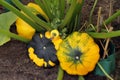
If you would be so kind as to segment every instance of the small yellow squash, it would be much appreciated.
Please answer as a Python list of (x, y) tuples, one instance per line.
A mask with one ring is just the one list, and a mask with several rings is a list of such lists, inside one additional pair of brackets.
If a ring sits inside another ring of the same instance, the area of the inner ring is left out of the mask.
[[(35, 29), (31, 26), (25, 22), (25, 21), (18, 17), (18, 19), (16, 21), (16, 27), (18, 35), (22, 36), (23, 37), (31, 40), (33, 35), (34, 35), (35, 31)], [(42, 9), (36, 4), (32, 3), (28, 3), (28, 5), (27, 6), (36, 10), (37, 11), (33, 11), (34, 14), (36, 15), (40, 14), (38, 15), (41, 15), (41, 17), (45, 18), (46, 21), (50, 20), (49, 19)]]

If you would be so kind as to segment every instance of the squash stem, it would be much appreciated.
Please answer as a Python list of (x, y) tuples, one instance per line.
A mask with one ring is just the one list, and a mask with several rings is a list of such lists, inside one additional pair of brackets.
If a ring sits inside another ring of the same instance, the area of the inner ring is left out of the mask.
[(29, 40), (18, 35), (14, 33), (1, 29), (0, 28), (0, 33), (8, 36), (15, 39), (23, 42), (27, 43), (31, 40)]
[(78, 80), (85, 80), (83, 76), (79, 76)]
[(97, 63), (99, 67), (103, 72), (110, 80), (114, 80), (104, 69), (100, 63), (99, 62)]
[(58, 80), (63, 80), (63, 77), (64, 73), (63, 69), (59, 66), (58, 74), (57, 79)]

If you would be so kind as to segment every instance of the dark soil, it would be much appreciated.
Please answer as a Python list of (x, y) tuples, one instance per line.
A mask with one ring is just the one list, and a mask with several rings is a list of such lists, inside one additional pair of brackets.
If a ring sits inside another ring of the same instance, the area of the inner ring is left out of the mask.
[[(22, 42), (12, 39), (11, 41), (7, 43), (2, 46), (0, 46), (0, 80), (56, 80), (57, 76), (58, 68), (58, 66), (55, 67), (51, 69), (46, 69), (39, 67), (38, 67), (29, 59), (27, 51), (26, 44)], [(112, 38), (113, 43), (115, 44), (117, 58), (116, 56), (116, 68), (114, 72), (110, 75), (115, 79), (113, 80), (120, 80), (120, 76), (119, 78), (120, 72), (120, 58), (119, 60), (120, 54), (120, 37), (116, 37), (118, 38)], [(108, 16), (109, 10), (109, 6), (110, 0), (99, 0), (97, 6), (96, 5), (95, 11), (93, 17), (94, 17), (93, 20), (96, 25), (96, 23), (98, 7), (102, 6), (102, 14), (105, 20)], [(92, 7), (94, 0), (85, 0), (85, 4), (82, 11), (83, 13), (82, 22), (84, 23), (89, 17), (89, 13)], [(97, 76), (92, 73), (90, 73), (84, 78), (87, 80), (109, 80), (105, 77), (101, 76)], [(113, 12), (116, 12), (119, 8), (120, 10), (120, 1), (118, 0), (111, 0), (113, 4)], [(120, 29), (120, 18), (117, 18), (112, 25), (114, 28), (114, 30), (116, 30)], [(71, 76), (65, 73), (64, 78), (64, 80), (78, 80), (78, 76)], [(25, 4), (30, 1), (34, 1), (32, 0), (23, 0), (21, 1)], [(4, 10), (2, 9), (4, 8), (0, 7), (0, 13)], [(14, 26), (11, 28), (13, 32), (14, 30), (15, 32), (15, 28)]]

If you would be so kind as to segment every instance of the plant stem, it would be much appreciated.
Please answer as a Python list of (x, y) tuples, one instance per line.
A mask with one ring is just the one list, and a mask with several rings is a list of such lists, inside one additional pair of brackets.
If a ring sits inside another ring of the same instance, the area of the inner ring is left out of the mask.
[(102, 7), (99, 7), (97, 20), (96, 30), (97, 28), (96, 32), (100, 32), (101, 30), (101, 26), (99, 26), (101, 23), (100, 18), (101, 20), (101, 11)]
[(60, 15), (61, 20), (64, 16), (65, 8), (65, 0), (59, 0), (59, 3)]
[[(107, 53), (109, 42), (110, 42), (110, 38), (107, 38), (104, 49), (103, 60), (107, 55), (108, 57), (108, 51)], [(110, 33), (113, 29), (113, 27), (110, 27), (109, 30)]]
[(104, 69), (99, 62), (97, 63), (99, 67), (103, 72), (110, 80), (115, 80), (110, 76), (109, 75)]
[(120, 30), (116, 30), (118, 31), (113, 31), (105, 33), (101, 33), (93, 32), (87, 32), (88, 34), (94, 38), (100, 38), (102, 39), (107, 38), (116, 37), (120, 36)]
[(43, 4), (45, 8), (46, 12), (50, 19), (51, 21), (54, 17), (53, 14), (51, 12), (51, 8), (50, 3), (51, 5), (50, 1), (46, 0), (42, 0)]
[(96, 5), (98, 1), (99, 0), (95, 0), (94, 4), (91, 11), (90, 12), (89, 20), (89, 24), (93, 23), (92, 22), (92, 16)]
[(83, 76), (79, 76), (78, 80), (85, 80)]
[[(49, 18), (51, 21), (53, 17), (53, 16), (48, 8), (50, 6), (45, 6), (48, 4), (43, 1), (45, 0), (34, 0), (42, 9), (46, 14)], [(43, 4), (43, 2), (44, 2), (44, 3)]]
[(21, 13), (21, 12), (11, 5), (4, 0), (0, 0), (0, 4), (10, 10), (22, 19), (29, 24), (38, 31), (42, 30), (41, 29), (41, 28), (38, 27), (40, 26), (33, 21), (28, 18), (28, 17)]
[(58, 73), (57, 80), (63, 80), (63, 78), (64, 72), (60, 66), (59, 67)]
[[(118, 31), (112, 31), (107, 33), (103, 33), (93, 32), (86, 32), (94, 38), (104, 38), (102, 39), (107, 38), (116, 37), (120, 36), (120, 30), (116, 30)], [(119, 16), (120, 16), (120, 10), (119, 10), (111, 16), (106, 20), (105, 21), (102, 25), (106, 24), (104, 25), (106, 25), (110, 23)]]
[(69, 23), (73, 13), (75, 9), (77, 0), (73, 0), (71, 5), (68, 11), (67, 12), (67, 13), (64, 19), (59, 28), (62, 29)]
[(44, 29), (49, 30), (54, 29), (52, 27), (42, 20), (35, 15), (26, 7), (18, 0), (12, 0), (13, 3), (26, 14), (38, 24), (41, 25), (38, 27), (43, 27)]
[(105, 25), (109, 24), (110, 23), (114, 20), (119, 16), (120, 16), (120, 10), (119, 10), (111, 16), (106, 20), (105, 19), (105, 23), (104, 21)]
[(31, 40), (29, 40), (18, 35), (8, 31), (1, 29), (0, 28), (0, 33), (8, 36), (15, 39), (23, 42), (27, 43)]

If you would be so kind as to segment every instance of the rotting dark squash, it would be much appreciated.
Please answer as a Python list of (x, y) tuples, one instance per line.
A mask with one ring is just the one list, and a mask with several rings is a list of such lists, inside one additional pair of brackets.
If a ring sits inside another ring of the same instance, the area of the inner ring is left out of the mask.
[(33, 37), (31, 41), (29, 42), (28, 47), (28, 51), (30, 59), (33, 60), (34, 63), (39, 66), (42, 67), (42, 66), (46, 68), (50, 68), (56, 65), (57, 63), (58, 65), (58, 60), (56, 54), (56, 50), (54, 44), (53, 45), (52, 40), (45, 37), (45, 33), (36, 33)]

